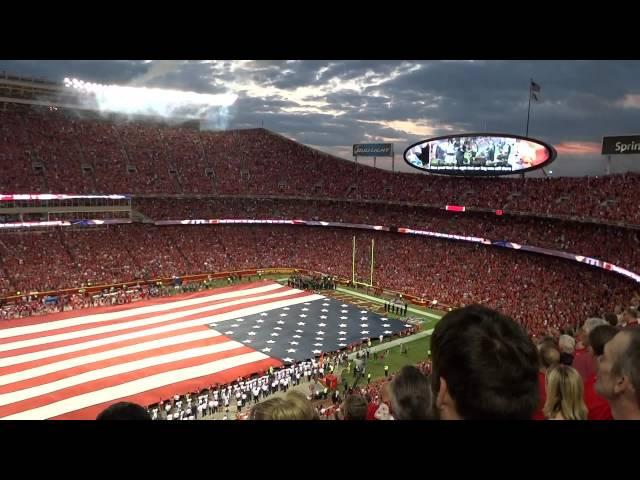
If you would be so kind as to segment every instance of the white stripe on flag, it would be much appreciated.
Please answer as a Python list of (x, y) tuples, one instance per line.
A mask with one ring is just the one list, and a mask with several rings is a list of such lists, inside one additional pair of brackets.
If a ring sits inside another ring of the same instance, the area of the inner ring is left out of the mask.
[[(2, 344), (0, 344), (0, 352), (7, 351), (55, 342), (68, 340), (133, 328), (151, 325), (181, 318), (188, 316), (212, 311), (233, 306), (240, 306), (248, 302), (274, 299), (285, 296), (289, 296), (296, 292), (285, 291), (278, 293), (265, 295), (253, 298), (249, 300), (235, 300), (223, 303), (205, 307), (173, 313), (155, 316), (148, 318), (98, 327), (79, 330), (53, 335), (45, 336), (19, 341)], [(197, 320), (197, 324), (210, 323), (214, 317), (226, 317), (226, 319), (238, 318), (240, 312), (253, 308), (258, 309), (257, 313), (265, 310), (263, 306), (257, 306), (242, 310), (235, 310), (226, 314), (220, 314)], [(242, 313), (242, 315), (248, 315), (251, 313)], [(172, 309), (168, 304), (167, 309)], [(202, 321), (206, 319), (210, 319), (207, 321)]]
[[(145, 307), (134, 308), (116, 312), (96, 314), (85, 316), (80, 316), (67, 319), (4, 329), (0, 330), (0, 339), (29, 334), (37, 333), (95, 323), (120, 319), (140, 315), (160, 312), (178, 308), (191, 306), (214, 301), (230, 299), (247, 295), (260, 293), (264, 293), (283, 287), (278, 284), (256, 288), (240, 290), (188, 300), (164, 303)], [(212, 309), (234, 304), (234, 302), (218, 304), (207, 308)], [(288, 293), (289, 295), (301, 291), (292, 289)], [(191, 313), (197, 313), (197, 308)], [(239, 303), (243, 302), (249, 300), (240, 300)]]
[(117, 364), (112, 366), (80, 373), (60, 380), (0, 395), (0, 406), (8, 405), (13, 403), (47, 394), (56, 391), (101, 379), (166, 364), (213, 354), (246, 346), (242, 342), (230, 341), (205, 347), (195, 348), (147, 358), (130, 362)]
[(189, 327), (230, 320), (244, 316), (248, 316), (270, 310), (326, 298), (319, 295), (309, 295), (293, 299), (280, 301), (252, 307), (241, 309), (223, 314), (209, 316), (201, 318), (130, 333), (91, 341), (34, 352), (4, 358), (0, 358), (0, 367), (13, 365), (30, 361), (92, 348), (122, 341), (184, 329)]
[(0, 386), (36, 377), (45, 375), (59, 371), (97, 362), (154, 349), (177, 345), (200, 340), (215, 338), (221, 335), (219, 332), (211, 329), (193, 332), (185, 334), (168, 337), (152, 341), (139, 343), (121, 348), (117, 348), (97, 353), (80, 356), (8, 374), (0, 376)]
[(236, 367), (260, 361), (269, 358), (260, 352), (249, 353), (192, 367), (166, 372), (99, 390), (90, 392), (33, 409), (21, 412), (2, 418), (4, 420), (14, 420), (18, 419), (33, 420), (47, 419), (92, 406), (176, 383), (213, 374)]

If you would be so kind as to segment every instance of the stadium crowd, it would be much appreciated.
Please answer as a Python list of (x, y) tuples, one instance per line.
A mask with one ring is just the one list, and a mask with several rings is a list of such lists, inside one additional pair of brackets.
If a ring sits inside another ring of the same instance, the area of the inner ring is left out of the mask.
[[(106, 282), (114, 283), (206, 273), (273, 267), (301, 268), (343, 278), (351, 278), (353, 232), (349, 230), (290, 226), (173, 226), (119, 225), (106, 227), (97, 232), (68, 232), (52, 230), (42, 234), (5, 233), (0, 236), (0, 266), (10, 282), (9, 291), (32, 292), (85, 287)], [(379, 233), (357, 232), (356, 245), (370, 245), (371, 238), (375, 240), (374, 284), (433, 302), (451, 306), (481, 303), (497, 308), (515, 317), (534, 333), (547, 327), (576, 326), (583, 318), (602, 315), (633, 297), (637, 287), (632, 282), (612, 273), (573, 262), (544, 256), (461, 242)], [(369, 257), (357, 262), (359, 278), (369, 279)]]
[(341, 199), (345, 198), (402, 201), (441, 206), (451, 204), (542, 214), (560, 215), (640, 224), (640, 208), (636, 202), (628, 201), (629, 193), (640, 187), (640, 175), (632, 173), (592, 178), (465, 179), (398, 173), (355, 164), (312, 149), (264, 129), (254, 129), (220, 132), (201, 132), (187, 128), (171, 128), (165, 125), (118, 120), (115, 116), (109, 118), (93, 117), (88, 112), (3, 103), (0, 109), (0, 187), (2, 192), (101, 193), (210, 193), (232, 195), (282, 195)]
[[(431, 341), (429, 359), (414, 366), (408, 365), (386, 378), (362, 387), (346, 387), (342, 397), (336, 383), (325, 382), (317, 389), (323, 371), (345, 358), (341, 354), (327, 360), (304, 362), (275, 371), (271, 369), (258, 378), (242, 379), (225, 386), (214, 385), (199, 393), (179, 395), (168, 401), (162, 401), (146, 410), (140, 406), (123, 402), (110, 406), (97, 417), (101, 420), (152, 419), (198, 419), (224, 409), (223, 421), (230, 419), (231, 404), (235, 403), (236, 418), (246, 420), (315, 420), (324, 419), (349, 420), (454, 420), (458, 419), (505, 420), (640, 420), (640, 333), (636, 309), (627, 309), (620, 317), (588, 318), (573, 336), (552, 330), (544, 337), (533, 341), (515, 321), (499, 312), (480, 305), (451, 310), (436, 326)], [(311, 385), (307, 396), (300, 390), (287, 392), (289, 385), (299, 386), (306, 376)], [(330, 395), (332, 404), (324, 402), (314, 404), (314, 400), (326, 400)], [(270, 397), (280, 390), (284, 395)]]

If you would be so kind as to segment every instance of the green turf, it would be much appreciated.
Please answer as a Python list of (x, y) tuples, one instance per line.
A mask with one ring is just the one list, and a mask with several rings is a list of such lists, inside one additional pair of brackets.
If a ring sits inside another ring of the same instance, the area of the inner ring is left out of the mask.
[[(389, 374), (399, 371), (404, 365), (412, 365), (427, 360), (430, 346), (430, 336), (404, 343), (407, 349), (407, 354), (401, 354), (399, 345), (395, 346), (390, 349), (387, 357), (383, 361), (382, 359), (374, 360), (374, 354), (371, 355), (367, 363), (367, 370), (364, 378), (360, 380), (360, 384), (367, 384), (366, 373), (371, 373), (372, 377), (372, 381), (384, 377), (384, 366), (389, 365)], [(342, 370), (344, 376), (351, 385), (355, 379), (353, 372), (353, 360), (352, 365), (351, 373), (346, 373), (346, 369)], [(382, 353), (378, 351), (378, 356)]]

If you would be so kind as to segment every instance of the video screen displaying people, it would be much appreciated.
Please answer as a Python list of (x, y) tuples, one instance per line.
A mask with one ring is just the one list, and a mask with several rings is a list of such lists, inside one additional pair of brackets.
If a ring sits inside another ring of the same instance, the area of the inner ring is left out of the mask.
[(475, 170), (482, 171), (494, 170), (503, 172), (507, 171), (514, 172), (534, 167), (543, 163), (549, 159), (549, 151), (545, 146), (528, 140), (508, 137), (484, 136), (471, 136), (467, 137), (451, 137), (429, 141), (412, 147), (406, 154), (406, 160), (412, 165), (417, 168), (435, 171), (442, 170), (459, 170), (471, 173)]

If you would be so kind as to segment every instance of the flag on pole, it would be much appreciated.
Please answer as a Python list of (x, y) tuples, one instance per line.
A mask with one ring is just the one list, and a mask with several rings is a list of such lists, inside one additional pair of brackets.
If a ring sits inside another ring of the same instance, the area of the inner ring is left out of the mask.
[(539, 94), (541, 89), (540, 85), (531, 80), (530, 89), (531, 98), (532, 98), (537, 101), (539, 101)]

